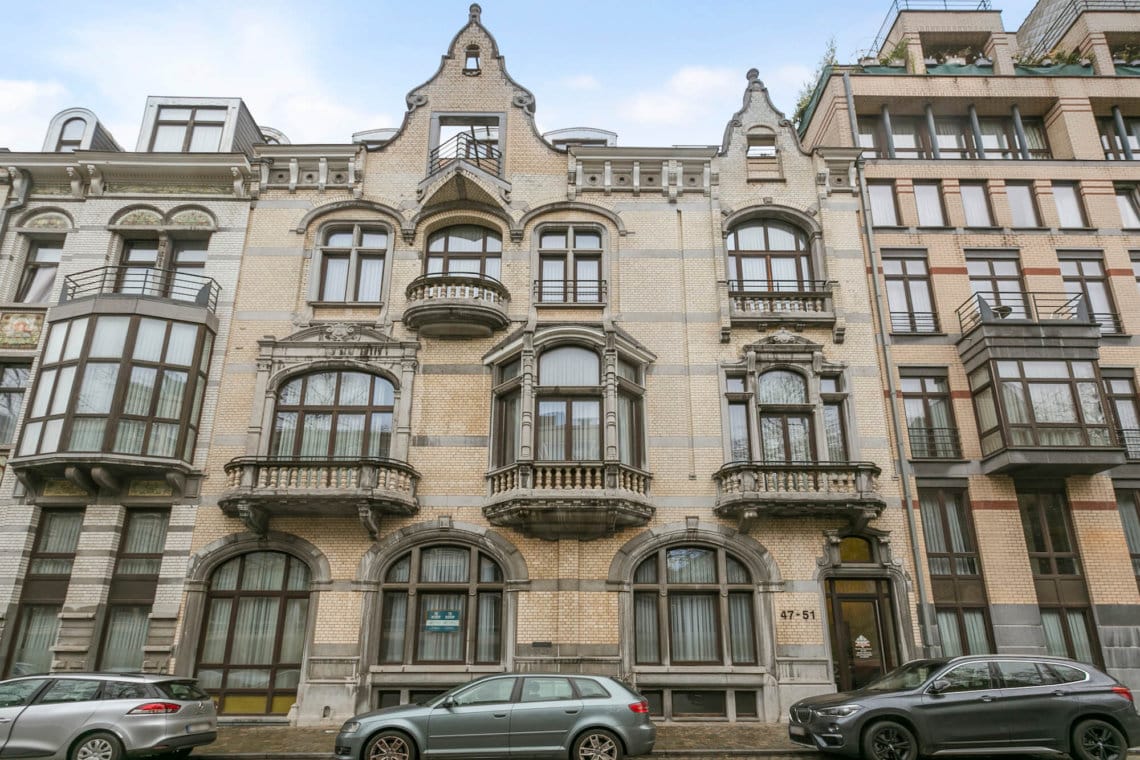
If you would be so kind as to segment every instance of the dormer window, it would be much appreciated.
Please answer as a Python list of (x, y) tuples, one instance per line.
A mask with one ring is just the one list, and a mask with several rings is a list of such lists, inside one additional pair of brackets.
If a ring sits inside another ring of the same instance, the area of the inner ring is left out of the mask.
[(75, 152), (76, 150), (80, 149), (82, 141), (87, 129), (87, 123), (84, 119), (78, 118), (74, 118), (67, 121), (63, 126), (56, 147), (56, 152), (65, 153)]
[(205, 107), (161, 107), (159, 109), (150, 149), (155, 152), (215, 152), (219, 150), (227, 112), (227, 108)]
[(476, 45), (469, 45), (466, 50), (465, 61), (463, 73), (471, 76), (478, 75), (481, 69), (480, 64), (480, 48)]

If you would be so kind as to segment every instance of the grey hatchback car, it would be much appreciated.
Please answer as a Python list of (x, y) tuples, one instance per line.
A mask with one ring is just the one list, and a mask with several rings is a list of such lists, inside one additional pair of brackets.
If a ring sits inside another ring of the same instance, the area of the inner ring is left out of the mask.
[(795, 703), (790, 710), (789, 736), (795, 741), (826, 751), (873, 760), (910, 760), (935, 753), (961, 755), (1011, 753), (1070, 755), (1079, 760), (1124, 760), (1129, 746), (1140, 744), (1140, 718), (1131, 691), (1111, 677), (1086, 664), (1062, 658), (1039, 656), (976, 655), (943, 659), (914, 660), (855, 691), (809, 698)]
[(359, 715), (344, 723), (334, 742), (337, 760), (404, 760), (448, 758), (501, 758), (506, 756), (579, 760), (619, 760), (623, 757), (651, 753), (657, 732), (649, 717), (647, 700), (621, 682), (606, 677), (551, 674), (501, 674), (478, 679), (419, 704), (395, 706)]
[(194, 746), (210, 743), (216, 739), (217, 720), (214, 702), (191, 680), (170, 675), (111, 673), (71, 673), (22, 677), (0, 682), (0, 757), (34, 757), (43, 760), (119, 760), (127, 755), (185, 758)]

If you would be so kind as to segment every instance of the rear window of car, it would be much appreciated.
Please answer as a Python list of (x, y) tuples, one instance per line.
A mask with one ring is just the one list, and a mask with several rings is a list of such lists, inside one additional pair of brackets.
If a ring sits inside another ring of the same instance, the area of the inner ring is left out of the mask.
[(581, 698), (607, 698), (611, 696), (607, 690), (599, 683), (591, 679), (575, 678), (573, 680)]
[(161, 681), (154, 684), (161, 693), (171, 699), (188, 701), (208, 699), (210, 697), (192, 681)]
[(1006, 688), (1013, 688), (1032, 687), (1056, 684), (1057, 680), (1053, 675), (1033, 662), (1019, 661), (997, 661), (997, 665)]
[(1079, 669), (1065, 665), (1054, 663), (1049, 663), (1046, 667), (1054, 673), (1058, 679), (1060, 683), (1071, 683), (1085, 680), (1087, 674)]
[(134, 682), (109, 681), (105, 683), (101, 697), (103, 699), (115, 700), (118, 699), (145, 699), (151, 696), (149, 691), (144, 683)]

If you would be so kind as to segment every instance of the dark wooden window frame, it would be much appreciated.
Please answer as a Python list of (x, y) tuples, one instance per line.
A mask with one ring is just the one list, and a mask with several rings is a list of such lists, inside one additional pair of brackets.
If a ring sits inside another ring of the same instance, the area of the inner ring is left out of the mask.
[[(602, 270), (606, 236), (600, 227), (593, 225), (571, 225), (546, 227), (537, 231), (539, 261), (537, 303), (562, 303), (603, 304), (606, 299), (603, 284)], [(546, 280), (543, 263), (549, 260), (561, 260), (563, 267), (563, 279), (555, 281)], [(545, 234), (560, 231), (566, 236), (567, 247), (562, 248), (544, 248), (542, 244)], [(578, 248), (577, 243), (577, 231), (589, 232), (597, 235), (599, 239), (599, 248)], [(579, 278), (578, 262), (596, 262), (598, 275), (594, 280)], [(558, 287), (548, 290), (549, 285)]]
[[(634, 667), (663, 665), (684, 667), (703, 666), (751, 666), (759, 663), (761, 639), (758, 635), (755, 590), (750, 571), (743, 562), (722, 548), (698, 545), (673, 545), (658, 549), (635, 564), (634, 576), (631, 580), (631, 590), (635, 598), (639, 594), (653, 595), (657, 600), (658, 656), (657, 661), (637, 661)], [(717, 630), (717, 656), (715, 660), (703, 661), (685, 661), (673, 659), (674, 646), (670, 622), (669, 599), (673, 596), (710, 596), (716, 598), (715, 619)], [(717, 581), (713, 583), (686, 584), (668, 582), (667, 557), (670, 551), (685, 548), (697, 548), (714, 552), (716, 557)], [(753, 662), (734, 662), (731, 654), (728, 601), (731, 595), (749, 593), (749, 619), (752, 625)], [(730, 557), (749, 573), (749, 583), (728, 583), (727, 578), (727, 560)], [(648, 560), (655, 560), (657, 582), (643, 583), (636, 581), (637, 569)], [(636, 648), (635, 622), (631, 621), (630, 630), (634, 632), (629, 642), (631, 647)]]
[[(1137, 520), (1140, 520), (1140, 489), (1132, 488), (1117, 490), (1117, 500), (1119, 509), (1127, 509), (1136, 513)], [(1129, 554), (1138, 587), (1140, 587), (1140, 546), (1129, 547)], [(1127, 503), (1123, 506), (1121, 506), (1121, 495), (1127, 496)]]
[[(201, 125), (218, 126), (222, 127), (222, 133), (219, 137), (219, 143), (225, 130), (225, 126), (229, 117), (229, 109), (223, 106), (185, 105), (170, 104), (159, 106), (151, 133), (148, 150), (153, 152), (159, 128), (163, 126), (184, 126), (182, 148), (178, 151), (169, 151), (185, 153), (189, 152), (189, 148), (193, 138), (194, 130), (200, 121), (197, 117), (200, 111), (220, 112), (221, 120), (201, 121)], [(167, 110), (187, 110), (191, 111), (189, 119), (163, 119), (163, 112)], [(220, 143), (218, 147), (214, 152), (222, 150)]]
[(53, 282), (53, 290), (55, 279), (58, 275), (60, 262), (39, 262), (37, 258), (41, 249), (52, 250), (59, 250), (62, 258), (62, 251), (66, 240), (62, 237), (35, 237), (28, 240), (27, 252), (19, 284), (16, 293), (15, 301), (19, 303), (29, 303), (25, 301), (38, 269), (54, 269)]
[[(11, 420), (10, 440), (0, 439), (0, 448), (7, 448), (15, 442), (16, 423), (24, 409), (24, 405), (28, 396), (28, 381), (30, 377), (31, 365), (30, 360), (26, 362), (5, 360), (0, 363), (0, 398), (6, 399), (6, 405), (13, 413)], [(17, 379), (23, 379), (18, 385), (6, 384), (9, 371), (13, 371)]]
[[(152, 608), (159, 577), (161, 560), (164, 555), (164, 547), (159, 547), (159, 551), (143, 553), (126, 551), (127, 541), (133, 523), (141, 514), (163, 514), (169, 522), (170, 509), (133, 508), (127, 510), (109, 590), (107, 607), (105, 611), (97, 656), (98, 669), (103, 667), (103, 660), (108, 642), (112, 613), (114, 609), (122, 607), (139, 607)], [(126, 573), (122, 571), (123, 560), (142, 559), (156, 561), (154, 573)]]
[[(794, 261), (796, 272), (795, 282), (800, 290), (808, 290), (816, 287), (813, 281), (814, 266), (810, 241), (806, 233), (795, 225), (775, 219), (757, 219), (743, 222), (732, 229), (726, 241), (726, 251), (729, 262), (730, 290), (739, 291), (758, 290), (747, 286), (750, 281), (745, 279), (742, 265), (744, 260), (763, 261), (765, 282), (768, 287), (758, 292), (768, 292), (784, 290), (783, 288), (772, 288), (772, 283), (789, 281), (774, 279), (772, 265), (774, 260)], [(739, 249), (737, 233), (744, 229), (754, 227), (763, 229), (765, 250)], [(769, 231), (774, 224), (791, 230), (797, 248), (788, 250), (771, 248)]]
[[(1117, 335), (1122, 332), (1122, 328), (1111, 279), (1108, 275), (1102, 252), (1097, 251), (1058, 251), (1058, 260), (1062, 267), (1062, 280), (1066, 286), (1074, 284), (1084, 299), (1094, 321), (1099, 321), (1102, 334)], [(1089, 291), (1089, 282), (1100, 282), (1103, 286), (1109, 309), (1108, 313), (1092, 312), (1092, 301)], [(1092, 261), (1100, 266), (1100, 276), (1091, 276), (1084, 272), (1084, 268), (1079, 264)], [(1076, 262), (1079, 270), (1077, 275), (1066, 274), (1063, 270), (1065, 262)]]
[[(449, 665), (490, 665), (502, 663), (505, 647), (509, 645), (504, 636), (506, 629), (506, 588), (502, 564), (492, 556), (474, 547), (460, 544), (438, 543), (414, 547), (391, 562), (385, 569), (381, 588), (381, 598), (377, 608), (381, 617), (379, 623), (381, 628), (386, 593), (403, 593), (406, 599), (405, 628), (403, 635), (403, 656), (401, 662), (385, 661), (379, 656), (380, 664)], [(423, 612), (422, 601), (424, 595), (434, 593), (463, 594), (464, 606), (461, 622), (464, 656), (463, 660), (425, 660), (419, 658), (419, 636)], [(420, 581), (422, 552), (435, 548), (458, 548), (469, 553), (467, 582), (452, 583)], [(499, 595), (499, 655), (497, 660), (478, 660), (479, 643), (478, 632), (479, 597), (486, 594)], [(407, 557), (409, 565), (407, 582), (395, 582), (387, 580), (391, 568)], [(480, 564), (483, 559), (494, 564), (498, 572), (498, 581), (480, 581)]]
[[(909, 417), (906, 413), (906, 400), (916, 400), (921, 401), (926, 430), (937, 430), (932, 423), (934, 418), (931, 412), (931, 399), (944, 399), (948, 413), (950, 426), (949, 433), (952, 437), (949, 442), (952, 452), (947, 457), (937, 453), (921, 456), (915, 452), (914, 440), (911, 440), (911, 454), (914, 459), (962, 459), (961, 447), (958, 437), (959, 428), (957, 424), (952, 395), (949, 383), (948, 371), (944, 369), (900, 368), (900, 395), (904, 403), (904, 415), (907, 419), (909, 437), (914, 435), (909, 430)], [(940, 392), (928, 387), (930, 381), (940, 381), (945, 382), (945, 392)], [(906, 380), (916, 380), (920, 382), (919, 391), (905, 390)], [(930, 451), (936, 452), (941, 445), (934, 440), (933, 445), (928, 445)]]
[[(888, 286), (892, 282), (902, 283), (906, 301), (906, 312), (890, 311), (892, 333), (905, 334), (936, 334), (941, 331), (931, 281), (928, 258), (925, 250), (912, 252), (884, 250), (882, 255), (884, 279)], [(930, 305), (936, 310), (931, 312), (916, 312), (911, 294), (914, 287), (925, 287)], [(899, 273), (888, 272), (887, 261), (899, 263)], [(911, 263), (920, 263), (923, 269), (922, 273), (909, 271)]]
[[(388, 276), (388, 264), (392, 243), (392, 231), (383, 224), (358, 222), (333, 225), (321, 232), (322, 243), (318, 248), (320, 257), (319, 278), (316, 291), (318, 303), (383, 303), (384, 283)], [(381, 298), (376, 301), (367, 301), (360, 298), (361, 280), (361, 262), (367, 260), (379, 260), (383, 269), (379, 288)], [(344, 298), (329, 298), (325, 291), (329, 260), (348, 260)], [(365, 247), (362, 243), (364, 233), (372, 234), (381, 233), (386, 237), (384, 249)], [(333, 246), (328, 242), (331, 236), (347, 232), (352, 233), (352, 243), (349, 247)]]
[[(277, 452), (279, 436), (275, 423), (279, 413), (293, 413), (298, 414), (292, 453), (275, 454), (284, 458), (308, 456), (331, 459), (336, 458), (335, 452), (337, 439), (336, 422), (342, 414), (364, 415), (364, 427), (361, 433), (362, 454), (349, 456), (354, 458), (369, 457), (367, 453), (372, 435), (372, 419), (374, 414), (389, 414), (394, 422), (395, 406), (395, 384), (384, 375), (360, 371), (355, 369), (330, 368), (292, 376), (282, 383), (275, 395), (275, 403), (270, 440), (270, 452)], [(339, 399), (344, 374), (366, 374), (370, 379), (368, 405), (354, 406), (337, 403), (326, 405), (306, 404), (305, 397), (309, 380), (312, 376), (330, 373), (337, 375), (333, 393), (335, 399)], [(316, 414), (329, 415), (330, 421), (328, 449), (326, 454), (304, 455), (300, 453), (306, 416)], [(300, 381), (299, 393), (300, 402), (294, 405), (282, 404), (280, 397), (281, 388), (296, 380)], [(387, 383), (392, 389), (393, 405), (379, 405), (373, 403), (377, 381)], [(390, 449), (392, 432), (389, 432), (389, 445), (381, 447), (382, 452), (380, 456), (386, 458)]]
[[(499, 259), (501, 268), (502, 254), (502, 237), (496, 230), (476, 224), (474, 225), (454, 225), (443, 228), (429, 235), (424, 251), (425, 275), (430, 276), (465, 275), (498, 281), (498, 278), (486, 274), (487, 259)], [(457, 226), (472, 226), (483, 230), (480, 251), (467, 251), (451, 253), (450, 248), (449, 231)], [(480, 264), (478, 271), (451, 271), (451, 262), (455, 260), (478, 260)], [(429, 272), (427, 268), (431, 258), (442, 258), (441, 272)], [(443, 250), (431, 250), (432, 242), (440, 238), (443, 240)], [(498, 250), (488, 250), (488, 240), (498, 240)]]

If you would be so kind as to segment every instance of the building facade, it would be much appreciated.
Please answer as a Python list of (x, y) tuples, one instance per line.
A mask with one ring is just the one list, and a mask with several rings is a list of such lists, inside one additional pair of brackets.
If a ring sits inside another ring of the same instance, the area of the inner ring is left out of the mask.
[(1135, 168), (1140, 91), (1130, 47), (1140, 28), (1140, 14), (1113, 3), (1041, 2), (1018, 34), (1004, 32), (999, 13), (983, 9), (901, 12), (887, 28), (878, 58), (825, 71), (800, 128), (806, 146), (857, 146), (863, 149), (860, 175), (869, 216), (865, 238), (883, 326), (886, 383), (903, 424), (903, 475), (914, 490), (932, 591), (918, 617), (925, 623), (924, 645), (950, 653), (986, 651), (1058, 654), (1097, 663), (1127, 684), (1140, 684), (1140, 595), (1140, 519), (1137, 512), (1136, 332), (1140, 329), (1136, 266), (1140, 237)]
[[(823, 78), (799, 130), (772, 105), (756, 70), (716, 146), (622, 148), (612, 132), (582, 127), (538, 134), (535, 97), (511, 76), (475, 5), (432, 76), (409, 92), (402, 126), (358, 132), (348, 144), (297, 145), (254, 119), (238, 99), (150, 98), (135, 152), (124, 152), (90, 112), (74, 109), (53, 119), (42, 153), (8, 153), (0, 180), (0, 346), (3, 441), (0, 667), (4, 675), (59, 669), (150, 669), (196, 676), (226, 715), (313, 725), (439, 692), (478, 675), (506, 670), (604, 673), (634, 682), (659, 718), (776, 721), (798, 697), (858, 685), (907, 659), (942, 650), (1055, 651), (1058, 643), (1130, 680), (1138, 589), (1129, 565), (1127, 448), (1132, 382), (1128, 320), (1128, 223), (1111, 226), (1127, 171), (1079, 129), (1113, 96), (1118, 127), (1130, 112), (1118, 77), (1008, 79), (1009, 97), (982, 103), (967, 122), (986, 151), (1011, 107), (1004, 164), (983, 163), (964, 152), (954, 164), (909, 154), (897, 130), (911, 110), (937, 121), (946, 83), (922, 68), (922, 24), (935, 19), (938, 41), (985, 30), (995, 73), (1013, 76), (1012, 42), (995, 14), (900, 14), (886, 48), (905, 39), (911, 67), (839, 67)], [(1021, 176), (1045, 223), (1024, 231), (1003, 198)], [(979, 183), (992, 219), (975, 230), (960, 201)], [(943, 218), (932, 226), (914, 201), (933, 180)], [(1035, 257), (1020, 271), (1064, 298), (1031, 295), (1016, 274), (1020, 253)], [(1076, 205), (1085, 215), (1073, 229), (1058, 217)], [(981, 75), (952, 84), (996, 91)]]

